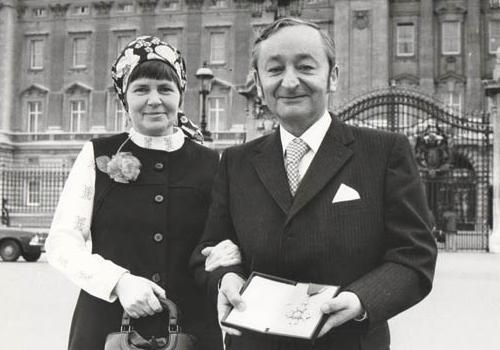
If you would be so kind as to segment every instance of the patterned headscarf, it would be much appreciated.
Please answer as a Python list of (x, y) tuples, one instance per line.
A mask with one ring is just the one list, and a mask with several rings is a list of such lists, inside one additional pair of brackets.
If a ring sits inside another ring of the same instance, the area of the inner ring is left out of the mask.
[[(184, 94), (187, 82), (186, 77), (186, 66), (181, 54), (176, 48), (154, 36), (142, 36), (137, 38), (128, 44), (119, 55), (111, 69), (115, 89), (124, 107), (127, 108), (126, 95), (130, 76), (134, 69), (141, 63), (152, 60), (158, 60), (164, 62), (170, 66), (176, 74), (180, 83), (181, 95)], [(188, 137), (201, 141), (203, 140), (203, 136), (199, 128), (192, 122), (181, 112), (179, 112), (178, 121), (178, 125)]]

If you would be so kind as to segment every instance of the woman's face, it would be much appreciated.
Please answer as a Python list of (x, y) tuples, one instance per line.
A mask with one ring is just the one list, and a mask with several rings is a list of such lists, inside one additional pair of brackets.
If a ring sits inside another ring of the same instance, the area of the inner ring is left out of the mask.
[(138, 78), (129, 84), (126, 95), (126, 99), (128, 106), (128, 112), (134, 129), (143, 135), (152, 136), (162, 136), (172, 134), (178, 113), (181, 96), (180, 92), (175, 82), (165, 79), (161, 80), (148, 78)]

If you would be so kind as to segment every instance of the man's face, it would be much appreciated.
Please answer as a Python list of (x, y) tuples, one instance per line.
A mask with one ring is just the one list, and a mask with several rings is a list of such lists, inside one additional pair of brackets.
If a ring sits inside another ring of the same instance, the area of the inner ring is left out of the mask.
[(257, 84), (260, 85), (264, 100), (271, 112), (279, 118), (282, 125), (290, 132), (296, 131), (303, 132), (317, 120), (321, 117), (326, 109), (328, 96), (329, 67), (327, 55), (319, 32), (313, 28), (306, 26), (292, 26), (283, 28), (265, 40), (260, 43), (259, 53), (257, 63), (258, 72), (257, 77)]

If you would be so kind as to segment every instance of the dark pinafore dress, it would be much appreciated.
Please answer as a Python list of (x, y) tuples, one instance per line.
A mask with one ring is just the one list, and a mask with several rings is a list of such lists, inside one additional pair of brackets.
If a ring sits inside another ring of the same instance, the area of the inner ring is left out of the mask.
[[(140, 175), (134, 183), (122, 184), (111, 180), (109, 176), (96, 168), (95, 196), (91, 228), (93, 254), (98, 254), (129, 270), (133, 274), (152, 280), (165, 289), (167, 297), (176, 303), (181, 311), (180, 320), (183, 330), (199, 337), (199, 350), (221, 350), (221, 336), (217, 323), (215, 310), (207, 306), (206, 293), (196, 286), (188, 267), (189, 258), (201, 235), (209, 207), (211, 187), (218, 163), (218, 154), (187, 139), (180, 150), (167, 152), (141, 148), (128, 139), (122, 150), (133, 154), (142, 164)], [(119, 330), (123, 311), (119, 301), (110, 303), (92, 296), (82, 290), (77, 302), (71, 326), (69, 345), (69, 350), (103, 350), (106, 334)], [(95, 157), (103, 155), (112, 156), (129, 135), (123, 133), (112, 137), (92, 140)], [(161, 336), (166, 328), (163, 318), (157, 315), (136, 320), (135, 327), (142, 335)]]

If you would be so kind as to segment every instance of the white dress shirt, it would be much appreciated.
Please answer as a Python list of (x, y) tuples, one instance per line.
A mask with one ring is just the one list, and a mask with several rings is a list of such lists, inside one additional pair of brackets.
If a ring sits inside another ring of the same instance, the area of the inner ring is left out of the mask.
[[(299, 137), (309, 146), (309, 150), (302, 158), (299, 164), (299, 179), (302, 180), (319, 148), (331, 124), (331, 118), (327, 110), (325, 110), (324, 114)], [(280, 130), (280, 136), (282, 145), (283, 155), (284, 157), (288, 144), (297, 137), (286, 130), (281, 125)]]
[[(90, 250), (91, 244), (91, 234), (90, 230), (94, 197), (96, 172), (93, 145), (90, 141), (85, 143), (75, 162), (67, 179), (58, 204), (45, 246), (49, 263), (62, 272), (79, 287), (95, 297), (111, 302), (115, 301), (117, 297), (113, 292), (115, 286), (120, 278), (127, 270), (97, 254), (92, 254)], [(174, 128), (174, 133), (166, 136), (154, 137), (142, 135), (133, 129), (129, 131), (130, 141), (143, 148), (159, 150), (170, 152), (180, 149), (184, 143), (184, 135), (181, 129)]]

